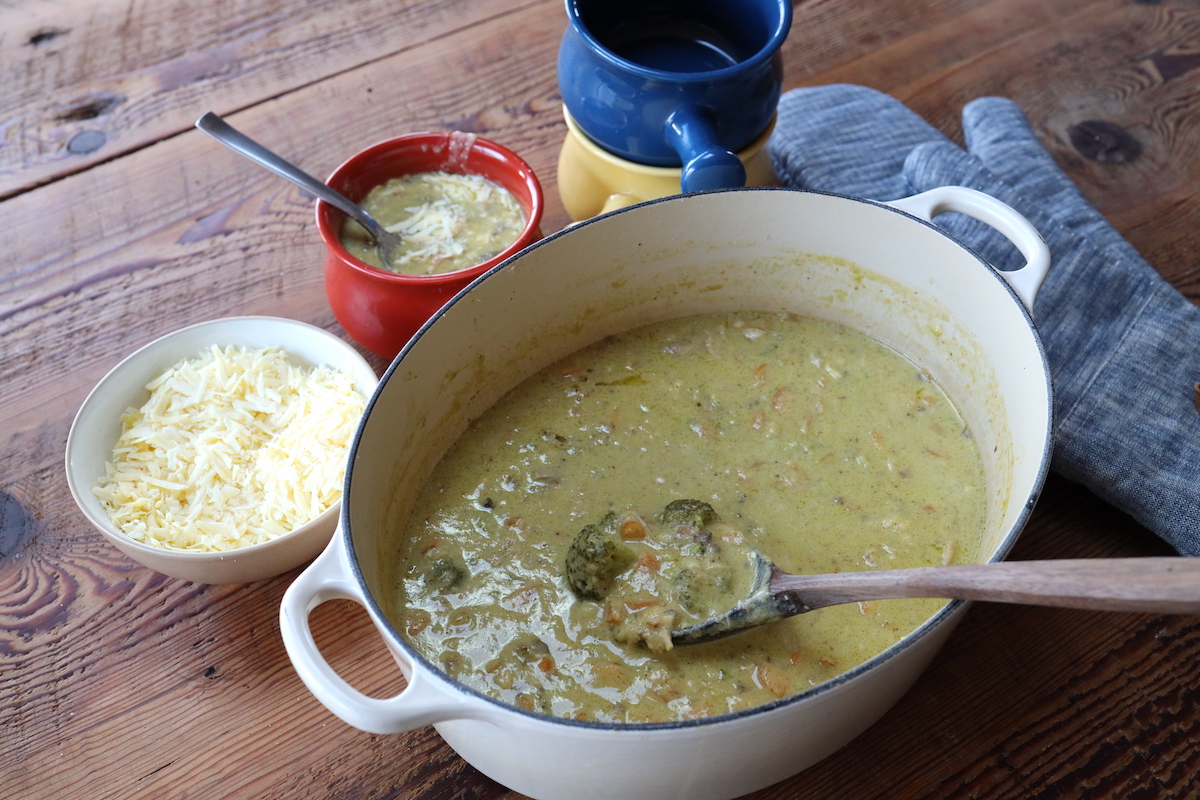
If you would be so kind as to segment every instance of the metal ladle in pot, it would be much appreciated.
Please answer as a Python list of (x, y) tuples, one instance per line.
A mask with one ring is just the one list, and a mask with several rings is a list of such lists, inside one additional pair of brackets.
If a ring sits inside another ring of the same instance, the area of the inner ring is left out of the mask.
[(402, 242), (402, 237), (388, 231), (365, 210), (338, 192), (238, 131), (213, 112), (208, 112), (195, 122), (196, 127), (231, 149), (303, 188), (342, 211), (368, 231), (375, 240), (383, 265), (392, 265)]
[(725, 613), (673, 631), (670, 640), (676, 645), (701, 643), (819, 608), (868, 600), (906, 598), (938, 598), (987, 601), (1099, 610), (1163, 613), (1200, 614), (1200, 558), (1171, 557), (1021, 561), (815, 575), (795, 575), (786, 573), (757, 551), (751, 554), (755, 575), (749, 597)]

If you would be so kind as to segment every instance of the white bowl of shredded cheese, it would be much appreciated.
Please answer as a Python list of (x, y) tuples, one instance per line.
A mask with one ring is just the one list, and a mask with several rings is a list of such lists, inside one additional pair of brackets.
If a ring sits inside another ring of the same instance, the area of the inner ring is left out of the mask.
[(88, 395), (76, 416), (67, 441), (66, 470), (70, 490), (86, 518), (118, 549), (142, 564), (170, 576), (202, 583), (241, 583), (273, 577), (312, 560), (328, 542), (337, 526), (347, 454), (367, 401), (378, 380), (374, 370), (352, 346), (327, 331), (296, 320), (258, 316), (211, 320), (182, 329), (147, 344), (114, 367)]

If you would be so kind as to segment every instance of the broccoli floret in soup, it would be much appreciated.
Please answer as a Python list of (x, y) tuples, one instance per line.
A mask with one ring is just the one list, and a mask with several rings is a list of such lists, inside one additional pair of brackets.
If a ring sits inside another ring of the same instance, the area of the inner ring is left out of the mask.
[(630, 567), (635, 559), (634, 553), (620, 541), (617, 535), (597, 525), (587, 525), (577, 534), (568, 551), (566, 559), (566, 572), (569, 585), (574, 593), (583, 599), (602, 600), (612, 588), (614, 578)]
[(689, 523), (699, 528), (704, 528), (719, 520), (719, 516), (710, 504), (702, 501), (687, 499), (678, 499), (668, 504), (664, 509), (661, 516), (662, 522), (670, 524), (682, 524)]

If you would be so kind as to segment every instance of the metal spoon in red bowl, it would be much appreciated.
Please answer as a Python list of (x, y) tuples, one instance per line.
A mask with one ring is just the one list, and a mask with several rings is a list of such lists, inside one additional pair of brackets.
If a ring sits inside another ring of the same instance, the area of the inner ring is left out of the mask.
[(382, 263), (388, 265), (394, 264), (396, 255), (401, 246), (402, 237), (387, 230), (365, 210), (328, 185), (310, 175), (234, 128), (213, 112), (208, 112), (195, 122), (196, 127), (231, 149), (297, 185), (342, 211), (368, 231), (375, 240)]
[(1200, 558), (1172, 557), (1022, 561), (814, 575), (795, 575), (784, 572), (759, 552), (752, 553), (755, 575), (749, 597), (727, 612), (672, 632), (673, 645), (700, 644), (784, 618), (829, 606), (869, 600), (908, 598), (938, 598), (987, 601), (1086, 609), (1159, 613), (1200, 614)]

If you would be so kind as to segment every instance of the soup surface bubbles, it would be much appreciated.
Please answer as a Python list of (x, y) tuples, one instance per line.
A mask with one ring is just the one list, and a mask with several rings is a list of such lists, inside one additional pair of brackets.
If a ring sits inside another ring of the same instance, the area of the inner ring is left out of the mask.
[[(521, 708), (575, 719), (636, 723), (698, 718), (751, 708), (808, 689), (877, 654), (909, 633), (943, 605), (938, 599), (877, 601), (824, 609), (708, 644), (671, 648), (668, 632), (731, 606), (749, 590), (748, 553), (757, 548), (788, 572), (813, 573), (922, 566), (975, 561), (984, 520), (983, 472), (977, 446), (950, 400), (920, 367), (857, 330), (789, 314), (743, 312), (672, 319), (606, 338), (529, 377), (473, 423), (437, 466), (417, 500), (401, 537), (393, 620), (416, 648), (455, 680)], [(701, 514), (679, 517), (680, 502)]]

